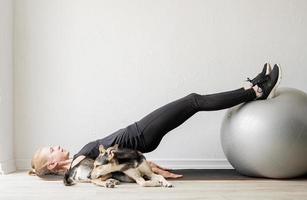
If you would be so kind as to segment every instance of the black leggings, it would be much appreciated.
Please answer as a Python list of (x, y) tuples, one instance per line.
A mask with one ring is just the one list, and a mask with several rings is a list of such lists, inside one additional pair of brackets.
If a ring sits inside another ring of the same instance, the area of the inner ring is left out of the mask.
[(135, 123), (138, 125), (139, 131), (143, 134), (144, 138), (144, 142), (145, 148), (142, 153), (153, 151), (158, 146), (162, 139), (165, 134), (172, 130), (180, 125), (193, 115), (199, 111), (212, 111), (224, 109), (237, 105), (241, 103), (251, 101), (255, 99), (256, 95), (253, 89), (247, 89), (241, 88), (236, 90), (214, 94), (206, 95), (201, 95), (196, 93), (192, 93), (184, 97), (169, 103), (155, 110)]

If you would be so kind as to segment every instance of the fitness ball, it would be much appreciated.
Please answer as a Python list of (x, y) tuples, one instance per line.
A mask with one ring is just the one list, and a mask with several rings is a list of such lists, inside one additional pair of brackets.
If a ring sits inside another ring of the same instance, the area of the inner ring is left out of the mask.
[(232, 166), (240, 173), (248, 176), (272, 178), (293, 178), (307, 173), (307, 94), (299, 90), (291, 88), (281, 88), (276, 91), (276, 96), (272, 99), (252, 101), (230, 108), (227, 112), (223, 120), (221, 128), (221, 144), (226, 157)]

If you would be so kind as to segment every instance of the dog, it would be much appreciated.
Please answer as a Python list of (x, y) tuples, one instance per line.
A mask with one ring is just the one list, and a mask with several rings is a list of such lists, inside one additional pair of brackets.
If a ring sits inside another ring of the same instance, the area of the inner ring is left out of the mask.
[(91, 180), (96, 180), (102, 177), (108, 176), (111, 173), (118, 171), (123, 173), (133, 180), (138, 184), (144, 187), (172, 187), (172, 184), (170, 183), (162, 176), (154, 173), (146, 160), (145, 156), (140, 152), (136, 150), (124, 148), (118, 148), (118, 145), (115, 145), (106, 149), (100, 144), (99, 149), (100, 154), (95, 160), (93, 169), (90, 174)]
[(65, 174), (63, 180), (64, 185), (69, 186), (73, 185), (79, 182), (80, 183), (92, 183), (96, 185), (101, 186), (108, 188), (113, 188), (120, 182), (134, 182), (134, 181), (124, 174), (120, 172), (115, 172), (107, 174), (98, 178), (93, 179), (90, 177), (92, 171), (94, 167), (94, 160), (90, 158), (85, 158), (72, 168), (69, 169)]

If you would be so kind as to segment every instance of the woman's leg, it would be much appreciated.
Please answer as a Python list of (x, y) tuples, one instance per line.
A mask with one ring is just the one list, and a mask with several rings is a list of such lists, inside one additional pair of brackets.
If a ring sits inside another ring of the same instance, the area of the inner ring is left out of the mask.
[(210, 111), (219, 110), (232, 107), (241, 103), (251, 101), (256, 98), (256, 94), (253, 88), (247, 89), (241, 88), (236, 90), (225, 92), (213, 94), (205, 95), (201, 95), (196, 93), (192, 93), (184, 97), (169, 103), (155, 110), (137, 122), (136, 122), (139, 129), (144, 137), (145, 149), (144, 153), (152, 151), (157, 147), (165, 134), (172, 130), (180, 125), (193, 115), (199, 111)]

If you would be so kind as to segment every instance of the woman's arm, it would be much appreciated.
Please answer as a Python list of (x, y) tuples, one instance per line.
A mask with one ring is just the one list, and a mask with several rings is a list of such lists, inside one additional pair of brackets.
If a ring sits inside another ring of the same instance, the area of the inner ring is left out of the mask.
[(79, 163), (84, 159), (87, 157), (83, 155), (78, 156), (74, 161), (73, 159), (73, 162), (71, 164), (71, 168), (72, 168)]
[(168, 171), (170, 169), (164, 168), (156, 164), (151, 161), (147, 161), (151, 168), (153, 172), (157, 173), (157, 174), (161, 175), (166, 178), (179, 178), (183, 176), (183, 175), (173, 173)]

